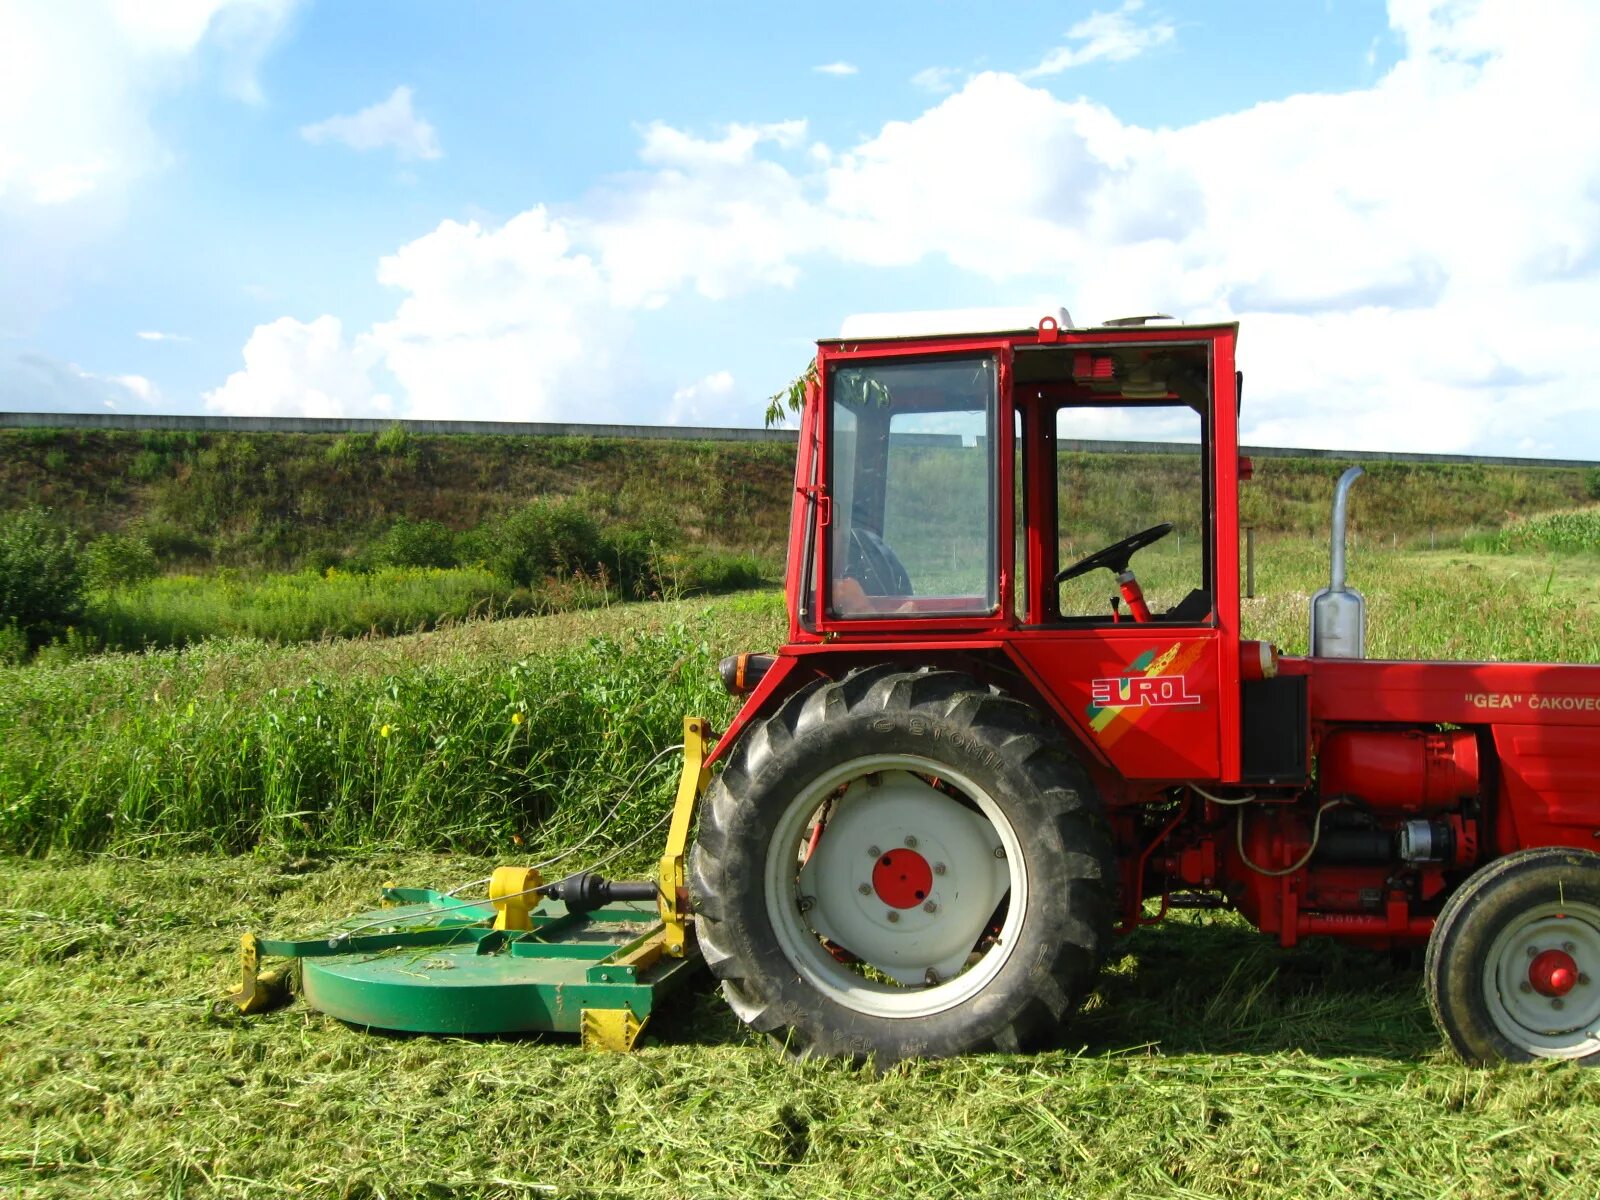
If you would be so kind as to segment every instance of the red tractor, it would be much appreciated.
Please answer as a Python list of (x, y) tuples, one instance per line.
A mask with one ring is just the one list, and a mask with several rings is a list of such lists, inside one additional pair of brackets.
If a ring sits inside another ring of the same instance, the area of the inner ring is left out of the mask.
[[(1121, 323), (1074, 329), (1065, 314), (958, 334), (857, 327), (822, 345), (804, 394), (788, 556), (789, 641), (775, 654), (745, 654), (723, 662), (724, 681), (745, 704), (709, 754), (706, 722), (687, 718), (683, 770), (657, 879), (617, 883), (585, 871), (547, 882), (531, 867), (497, 869), (485, 900), (433, 889), (385, 887), (386, 909), (300, 941), (243, 936), (238, 1008), (255, 1012), (281, 998), (293, 969), (310, 1004), (354, 1024), (440, 1033), (579, 1032), (589, 1046), (632, 1047), (658, 996), (703, 954), (737, 1015), (802, 1053), (895, 1059), (1021, 1047), (1060, 1025), (1093, 987), (1112, 938), (1185, 907), (1233, 908), (1286, 947), (1320, 934), (1387, 950), (1425, 947), (1425, 987), (1440, 1029), (1466, 1059), (1600, 1058), (1600, 751), (1600, 666), (1366, 661), (1362, 597), (1344, 584), (1344, 511), (1355, 467), (1340, 480), (1333, 504), (1332, 581), (1311, 603), (1309, 657), (1289, 657), (1240, 633), (1236, 326)], [(1086, 474), (1075, 439), (1128, 434), (1174, 442), (1166, 471)], [(298, 966), (259, 973), (261, 956), (286, 957)]]
[[(1600, 707), (1600, 666), (1367, 661), (1360, 595), (1344, 585), (1343, 501), (1358, 469), (1341, 479), (1334, 506), (1333, 582), (1313, 600), (1311, 655), (1297, 658), (1240, 635), (1239, 518), (1237, 326), (1128, 323), (1074, 329), (1063, 313), (1021, 330), (927, 334), (858, 326), (821, 345), (803, 403), (788, 558), (789, 642), (776, 652), (728, 660), (723, 674), (745, 704), (711, 756), (723, 762), (702, 806), (687, 882), (699, 946), (737, 1015), (802, 1052), (889, 1060), (1021, 1047), (1066, 1019), (1093, 986), (1113, 935), (1162, 918), (1172, 906), (1232, 907), (1286, 947), (1320, 934), (1384, 950), (1426, 946), (1425, 987), (1441, 1031), (1468, 1060), (1600, 1057)], [(1069, 440), (1127, 435), (1187, 444), (1178, 491), (1130, 483), (1113, 497), (1085, 495)]]

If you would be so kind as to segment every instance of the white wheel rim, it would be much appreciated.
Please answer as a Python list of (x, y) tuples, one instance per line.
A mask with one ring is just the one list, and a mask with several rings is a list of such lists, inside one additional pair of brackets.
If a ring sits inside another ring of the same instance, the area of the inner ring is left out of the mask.
[[(767, 853), (764, 882), (768, 914), (781, 950), (797, 972), (811, 985), (845, 1007), (873, 1016), (906, 1019), (944, 1012), (977, 994), (995, 978), (1016, 948), (1027, 908), (1028, 882), (1021, 844), (1012, 825), (990, 795), (963, 773), (917, 755), (881, 755), (858, 758), (822, 774), (792, 800), (780, 817)], [(868, 893), (875, 858), (865, 851), (905, 845), (908, 833), (942, 868), (928, 895), (932, 913), (919, 905), (900, 909), (893, 923), (876, 893)], [(801, 846), (818, 808), (845, 789), (812, 858), (800, 867)], [(878, 981), (837, 960), (819, 940), (830, 935), (880, 973), (901, 983)], [(1006, 893), (1010, 897), (998, 936), (976, 962), (961, 967)], [(978, 807), (976, 814), (921, 780), (907, 781), (908, 776), (938, 777)], [(898, 802), (875, 806), (871, 795), (852, 794), (851, 784), (866, 790), (869, 775)], [(845, 817), (846, 801), (864, 815), (841, 826), (833, 844), (834, 821)], [(871, 959), (842, 940), (846, 935), (870, 942)], [(915, 820), (908, 826), (905, 814), (918, 803), (916, 787), (924, 794)], [(851, 915), (874, 908), (879, 915)]]
[[(1500, 1033), (1531, 1056), (1543, 1058), (1580, 1058), (1600, 1051), (1600, 910), (1588, 904), (1550, 902), (1521, 915), (1494, 939), (1485, 962), (1482, 980), (1487, 1008)], [(1541, 994), (1530, 977), (1530, 968), (1540, 954), (1555, 950), (1570, 957), (1578, 972), (1578, 983), (1560, 996)]]

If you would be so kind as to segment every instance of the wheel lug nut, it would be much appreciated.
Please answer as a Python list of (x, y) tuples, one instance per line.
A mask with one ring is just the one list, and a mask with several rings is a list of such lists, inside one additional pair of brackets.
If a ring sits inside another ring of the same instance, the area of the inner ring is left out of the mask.
[(897, 923), (900, 919), (900, 913), (891, 909), (887, 914), (887, 920), (891, 923)]
[(1531, 959), (1536, 958), (1540, 952), (1539, 947), (1530, 945), (1527, 949), (1527, 956)]
[(1575, 953), (1577, 949), (1576, 945), (1570, 941), (1568, 942), (1564, 942), (1562, 946), (1563, 951), (1569, 955), (1571, 955)]
[(882, 852), (880, 847), (873, 845), (868, 847), (867, 852), (867, 856), (871, 858), (876, 858), (880, 856)]
[(1533, 990), (1530, 982), (1524, 981), (1519, 984), (1519, 990), (1524, 993), (1529, 993)]
[(931, 914), (936, 912), (938, 907), (935, 901), (929, 900), (923, 906), (924, 911)]
[(928, 968), (925, 973), (925, 983), (930, 986), (934, 986), (941, 982), (940, 977), (934, 968)]
[(809, 896), (801, 896), (799, 899), (799, 909), (802, 913), (810, 911), (815, 903), (815, 897)]
[(993, 852), (993, 856), (997, 859), (1003, 859), (1007, 856), (1003, 846), (996, 846)]
[(943, 876), (947, 870), (946, 865), (942, 863), (936, 863), (933, 867), (933, 874)]
[(1553, 1009), (1560, 1009), (1564, 1007), (1564, 1002), (1559, 998), (1552, 998), (1551, 1005)]
[(911, 835), (907, 835), (904, 840), (904, 845), (908, 848), (914, 849), (918, 845), (918, 841), (916, 837)]
[(863, 895), (870, 895), (873, 890), (869, 883), (863, 883), (858, 886), (859, 893)]
[(1579, 973), (1577, 980), (1578, 985), (1585, 985), (1589, 984), (1590, 980), (1589, 976), (1585, 973)]

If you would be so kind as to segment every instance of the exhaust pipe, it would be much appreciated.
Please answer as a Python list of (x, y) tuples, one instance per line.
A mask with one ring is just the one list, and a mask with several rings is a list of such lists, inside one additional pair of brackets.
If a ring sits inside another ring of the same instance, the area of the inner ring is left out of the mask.
[(1365, 612), (1364, 599), (1357, 590), (1345, 586), (1347, 503), (1349, 489), (1364, 472), (1361, 466), (1352, 466), (1342, 474), (1337, 485), (1332, 508), (1330, 585), (1313, 595), (1310, 611), (1310, 655), (1314, 657), (1343, 658), (1362, 658), (1364, 653)]

